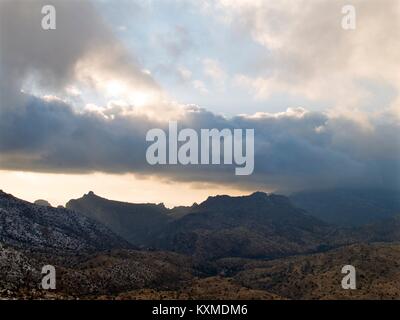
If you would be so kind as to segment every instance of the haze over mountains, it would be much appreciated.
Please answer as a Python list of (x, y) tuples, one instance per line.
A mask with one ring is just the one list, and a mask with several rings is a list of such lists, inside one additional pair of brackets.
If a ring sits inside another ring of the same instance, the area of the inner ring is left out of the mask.
[(375, 222), (381, 219), (388, 218), (396, 214), (400, 214), (400, 192), (395, 190), (379, 189), (340, 189), (298, 192), (290, 196), (291, 201), (297, 206), (303, 208), (313, 215), (327, 222), (342, 225), (350, 225), (359, 226), (368, 223)]
[[(67, 298), (177, 298), (224, 298), (227, 290), (231, 290), (229, 298), (283, 299), (288, 298), (356, 298), (377, 297), (394, 298), (400, 289), (389, 289), (389, 284), (400, 281), (397, 273), (387, 269), (395, 266), (400, 257), (400, 221), (395, 212), (389, 217), (358, 227), (344, 227), (325, 222), (310, 215), (307, 211), (296, 206), (285, 196), (258, 192), (241, 197), (216, 196), (189, 207), (167, 208), (162, 204), (133, 204), (105, 199), (90, 192), (79, 199), (69, 201), (65, 208), (53, 208), (42, 202), (38, 205), (25, 202), (1, 191), (0, 196), (0, 282), (7, 291), (0, 291), (0, 295), (8, 297), (44, 297)], [(345, 293), (339, 288), (341, 264), (363, 262), (366, 258), (369, 265), (360, 265), (363, 276), (363, 291), (356, 294)], [(58, 269), (58, 286), (55, 293), (32, 291), (40, 279), (41, 265), (52, 263)], [(379, 276), (385, 286), (380, 287), (371, 282), (375, 267), (382, 272)], [(386, 262), (369, 260), (386, 255)]]

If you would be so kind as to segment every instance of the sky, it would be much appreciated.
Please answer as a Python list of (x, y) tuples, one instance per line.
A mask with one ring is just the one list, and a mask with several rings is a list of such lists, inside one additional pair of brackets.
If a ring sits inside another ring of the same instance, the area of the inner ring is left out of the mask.
[[(162, 202), (169, 206), (203, 201), (208, 195), (249, 193), (256, 190), (287, 193), (303, 190), (345, 187), (399, 188), (400, 172), (400, 66), (398, 62), (400, 51), (400, 2), (396, 0), (297, 0), (214, 0), (197, 1), (191, 0), (102, 0), (84, 1), (0, 0), (0, 189), (30, 201), (43, 198), (58, 206), (91, 190), (105, 197), (132, 202)], [(168, 128), (168, 121), (178, 121), (180, 128), (255, 129), (255, 170), (251, 176), (235, 176), (230, 166), (150, 166), (146, 161), (146, 132), (153, 128)], [(56, 8), (56, 30), (43, 30), (41, 8), (50, 3)], [(342, 6), (352, 4), (356, 11), (356, 29), (342, 29)]]

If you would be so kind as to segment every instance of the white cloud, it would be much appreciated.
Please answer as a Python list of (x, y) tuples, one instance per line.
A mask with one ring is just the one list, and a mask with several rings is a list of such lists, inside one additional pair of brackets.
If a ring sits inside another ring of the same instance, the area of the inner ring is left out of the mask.
[[(303, 0), (259, 1), (231, 0), (208, 1), (209, 6), (207, 14), (211, 14), (234, 30), (248, 33), (254, 41), (265, 47), (265, 56), (258, 63), (261, 72), (257, 76), (242, 74), (236, 75), (236, 83), (251, 89), (258, 99), (265, 99), (278, 92), (299, 95), (318, 101), (330, 101), (337, 110), (341, 111), (357, 110), (362, 107), (374, 93), (361, 84), (363, 80), (394, 88), (400, 93), (400, 65), (398, 61), (400, 50), (400, 2), (396, 0), (355, 0), (351, 2), (357, 10), (357, 30), (347, 31), (341, 27), (342, 14), (341, 9), (348, 1), (317, 0), (313, 1)], [(390, 106), (376, 106), (376, 108), (387, 108)]]
[(206, 86), (203, 81), (199, 80), (193, 80), (192, 85), (193, 83), (193, 87), (201, 93), (203, 94), (207, 94), (209, 92)]
[(218, 89), (223, 89), (225, 84), (226, 76), (225, 72), (224, 71), (217, 60), (208, 58), (207, 58), (203, 60), (203, 66), (205, 75), (211, 79), (216, 85)]

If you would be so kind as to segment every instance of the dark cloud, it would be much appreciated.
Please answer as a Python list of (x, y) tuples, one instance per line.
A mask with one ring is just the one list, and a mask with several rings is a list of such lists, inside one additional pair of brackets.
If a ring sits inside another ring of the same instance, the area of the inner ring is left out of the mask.
[[(143, 72), (133, 56), (128, 54), (115, 37), (110, 28), (102, 19), (91, 2), (83, 0), (54, 0), (50, 3), (56, 7), (57, 30), (44, 31), (41, 26), (42, 15), (41, 8), (50, 2), (43, 0), (1, 0), (0, 5), (0, 45), (1, 49), (0, 60), (0, 96), (1, 108), (11, 107), (15, 108), (17, 104), (24, 104), (23, 97), (19, 92), (27, 78), (34, 77), (37, 87), (42, 87), (51, 92), (56, 92), (64, 89), (64, 86), (74, 81), (77, 75), (77, 67), (80, 62), (85, 61), (93, 64), (91, 71), (93, 70), (106, 74), (111, 77), (117, 74), (119, 78), (140, 89), (149, 88), (158, 89), (157, 85), (150, 76)], [(86, 80), (91, 82), (90, 73)]]
[(98, 171), (114, 173), (134, 173), (148, 175), (158, 175), (171, 179), (195, 182), (210, 182), (232, 184), (246, 188), (265, 188), (286, 191), (343, 186), (367, 186), (393, 188), (398, 186), (400, 170), (398, 124), (382, 120), (367, 128), (359, 123), (343, 118), (331, 118), (323, 113), (300, 110), (274, 115), (262, 115), (258, 117), (238, 117), (227, 119), (197, 107), (188, 107), (183, 118), (178, 123), (180, 128), (190, 127), (199, 130), (203, 128), (255, 128), (255, 170), (252, 176), (234, 176), (234, 167), (227, 165), (151, 166), (147, 164), (145, 154), (150, 143), (145, 140), (146, 131), (159, 126), (167, 132), (167, 123), (160, 123), (142, 115), (127, 115), (115, 110), (112, 117), (96, 112), (76, 112), (71, 106), (59, 101), (47, 101), (31, 96), (23, 109), (3, 111), (0, 118), (0, 166), (4, 169), (11, 169), (56, 172), (87, 172)]

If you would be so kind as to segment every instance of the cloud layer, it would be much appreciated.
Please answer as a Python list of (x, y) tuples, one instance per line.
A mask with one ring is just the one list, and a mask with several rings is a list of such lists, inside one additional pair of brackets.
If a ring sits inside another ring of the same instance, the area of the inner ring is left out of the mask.
[[(367, 85), (376, 86), (375, 78), (387, 83), (399, 83), (399, 74), (395, 59), (398, 42), (384, 39), (379, 41), (372, 35), (372, 43), (368, 44), (368, 36), (361, 30), (362, 47), (353, 47), (348, 39), (353, 35), (339, 36), (331, 27), (331, 19), (325, 19), (316, 12), (327, 12), (338, 9), (331, 1), (299, 2), (297, 10), (289, 8), (289, 2), (281, 1), (281, 7), (272, 2), (221, 1), (212, 3), (224, 13), (222, 17), (227, 24), (233, 19), (257, 41), (271, 50), (271, 58), (262, 64), (268, 71), (265, 76), (253, 78), (243, 75), (237, 77), (236, 82), (256, 88), (257, 94), (266, 94), (270, 91), (292, 91), (320, 99), (329, 98), (353, 112), (314, 112), (301, 108), (289, 108), (286, 112), (274, 113), (259, 112), (253, 115), (239, 115), (229, 118), (216, 114), (194, 105), (182, 106), (170, 100), (153, 78), (121, 44), (88, 1), (56, 1), (58, 13), (57, 31), (53, 33), (40, 30), (40, 8), (46, 1), (16, 1), (0, 2), (0, 99), (0, 169), (48, 172), (89, 172), (132, 173), (182, 181), (230, 184), (246, 189), (260, 189), (285, 191), (350, 186), (399, 188), (400, 159), (399, 122), (394, 116), (391, 109), (381, 111), (377, 105), (373, 112), (358, 114), (360, 86), (354, 84), (357, 78), (373, 79)], [(167, 129), (167, 119), (177, 120), (181, 128), (208, 129), (255, 128), (255, 170), (253, 175), (246, 177), (235, 176), (233, 166), (151, 166), (146, 163), (146, 132), (153, 128)], [(378, 8), (370, 1), (366, 1), (360, 20), (385, 30), (396, 26), (399, 20), (388, 22), (380, 16)], [(205, 59), (203, 64), (209, 78), (221, 88), (227, 75), (213, 59)], [(386, 4), (396, 18), (398, 14), (398, 2), (387, 0)], [(368, 19), (370, 11), (378, 12), (377, 21)], [(367, 61), (382, 59), (386, 60), (372, 65)], [(288, 22), (284, 29), (281, 25), (282, 20)], [(98, 96), (104, 97), (106, 102), (102, 103)], [(346, 71), (349, 62), (353, 67)], [(266, 18), (274, 15), (277, 20)], [(311, 20), (311, 25), (304, 23)]]
[(0, 19), (1, 71), (0, 87), (1, 105), (3, 109), (9, 107), (15, 108), (20, 103), (26, 103), (20, 100), (25, 96), (20, 94), (21, 89), (45, 93), (52, 92), (59, 95), (68, 94), (67, 90), (71, 90), (71, 84), (77, 93), (85, 88), (93, 92), (100, 91), (112, 98), (115, 94), (119, 95), (128, 92), (132, 99), (131, 103), (136, 103), (135, 97), (159, 93), (159, 87), (155, 82), (139, 65), (133, 56), (127, 52), (97, 12), (95, 7), (89, 2), (77, 0), (65, 1), (60, 0), (52, 1), (56, 8), (57, 30), (44, 31), (41, 27), (41, 8), (49, 3), (41, 0), (29, 1), (18, 0), (14, 1), (6, 0), (0, 2)]
[[(304, 96), (313, 100), (328, 101), (332, 107), (345, 113), (364, 109), (375, 93), (370, 87), (380, 86), (378, 90), (386, 87), (400, 89), (400, 68), (397, 59), (400, 49), (400, 3), (396, 0), (375, 1), (371, 0), (355, 0), (350, 3), (356, 9), (356, 30), (345, 31), (341, 26), (343, 15), (342, 8), (350, 2), (346, 1), (319, 0), (315, 1), (302, 0), (296, 1), (286, 0), (276, 1), (218, 0), (208, 2), (208, 6), (203, 5), (205, 11), (215, 16), (233, 29), (249, 34), (257, 42), (266, 48), (266, 53), (263, 59), (259, 59), (258, 66), (264, 73), (257, 76), (237, 75), (237, 83), (250, 88), (260, 98), (267, 98), (278, 91)], [(390, 107), (400, 115), (400, 105), (395, 103)], [(389, 106), (381, 105), (374, 108), (388, 108)]]
[(101, 112), (95, 111), (76, 112), (71, 106), (56, 100), (47, 101), (31, 96), (23, 109), (3, 113), (0, 122), (0, 167), (4, 169), (27, 170), (50, 172), (90, 172), (97, 171), (117, 173), (129, 172), (147, 175), (157, 175), (173, 180), (223, 183), (241, 186), (245, 188), (260, 188), (286, 191), (310, 188), (320, 188), (346, 186), (365, 186), (391, 188), (399, 187), (399, 124), (389, 119), (377, 119), (367, 127), (347, 118), (340, 117), (334, 118), (320, 112), (309, 112), (302, 108), (292, 109), (280, 114), (258, 114), (254, 116), (240, 116), (228, 119), (194, 106), (188, 107), (179, 121), (180, 128), (193, 128), (197, 130), (204, 128), (255, 128), (255, 173), (248, 177), (236, 177), (232, 166), (199, 165), (195, 166), (151, 166), (146, 163), (145, 153), (149, 143), (145, 141), (146, 132), (152, 128), (161, 128), (167, 131), (167, 123), (161, 123), (143, 115), (125, 115), (123, 108), (105, 109)]

